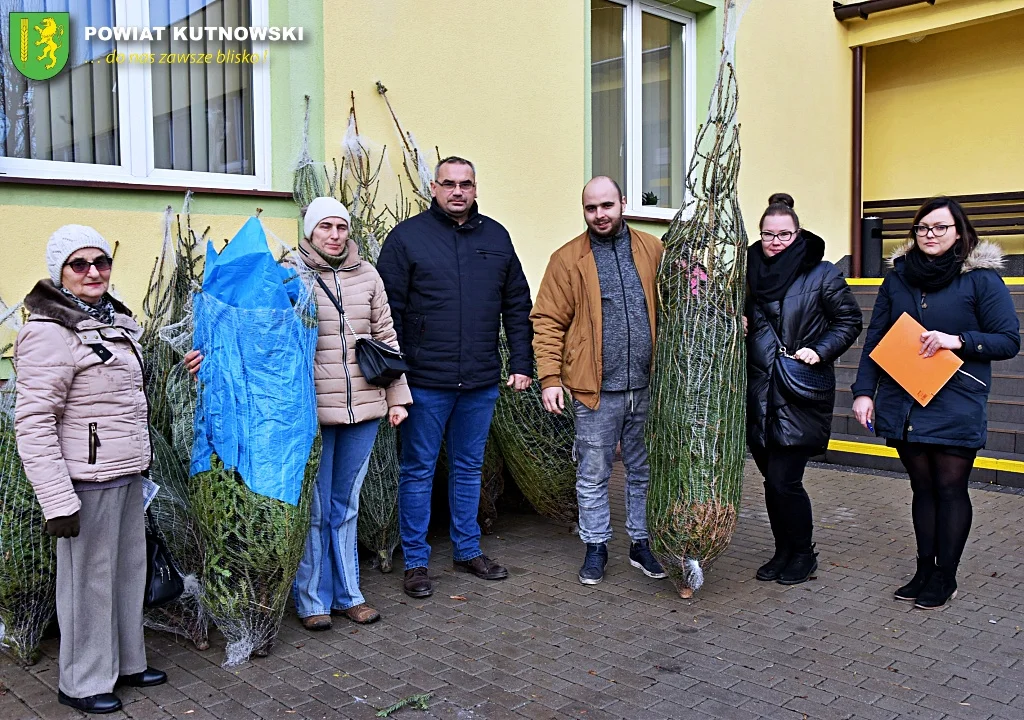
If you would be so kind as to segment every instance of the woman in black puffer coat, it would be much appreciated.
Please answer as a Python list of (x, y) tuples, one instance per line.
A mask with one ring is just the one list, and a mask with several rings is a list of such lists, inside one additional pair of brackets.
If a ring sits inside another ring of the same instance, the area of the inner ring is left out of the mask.
[(835, 391), (825, 400), (813, 402), (786, 392), (776, 375), (776, 359), (781, 350), (810, 366), (818, 366), (828, 382), (834, 387), (833, 363), (854, 343), (862, 328), (862, 314), (841, 272), (832, 263), (823, 260), (825, 245), (821, 238), (800, 227), (791, 196), (781, 193), (772, 195), (760, 222), (761, 240), (748, 248), (747, 349), (747, 438), (754, 459), (764, 478), (765, 500), (776, 547), (773, 558), (757, 570), (756, 579), (790, 585), (805, 582), (818, 569), (812, 539), (813, 525), (811, 503), (801, 480), (809, 458), (826, 450), (830, 434)]
[[(1013, 358), (1020, 350), (1019, 324), (1011, 295), (996, 271), (1003, 266), (1002, 251), (995, 243), (981, 242), (961, 206), (953, 199), (937, 197), (924, 204), (916, 214), (909, 241), (892, 256), (892, 268), (879, 289), (853, 390), (855, 416), (862, 425), (887, 439), (887, 444), (896, 448), (909, 476), (913, 493), (912, 513), (918, 551), (917, 572), (910, 582), (895, 591), (896, 599), (914, 602), (921, 609), (940, 608), (956, 595), (956, 571), (970, 531), (973, 513), (967, 485), (977, 451), (985, 446), (987, 430), (987, 402), (991, 380), (991, 361)], [(960, 369), (924, 408), (874, 363), (868, 355), (904, 312), (925, 326), (920, 353), (929, 358), (942, 348), (951, 350), (964, 361)]]

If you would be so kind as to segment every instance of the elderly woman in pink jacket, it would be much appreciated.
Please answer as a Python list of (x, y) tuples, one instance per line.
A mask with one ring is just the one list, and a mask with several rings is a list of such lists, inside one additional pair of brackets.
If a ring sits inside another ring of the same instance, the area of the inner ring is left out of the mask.
[[(57, 613), (61, 632), (58, 702), (88, 713), (107, 713), (121, 709), (115, 686), (145, 687), (165, 683), (167, 674), (147, 666), (143, 632), (143, 599), (146, 569), (142, 474), (150, 467), (151, 453), (139, 338), (142, 332), (127, 308), (107, 293), (113, 263), (110, 244), (92, 227), (68, 224), (52, 234), (45, 253), (50, 278), (39, 281), (24, 301), (30, 317), (18, 335), (15, 352), (17, 379), (16, 430), (19, 453), (45, 518), (45, 532), (57, 537)], [(196, 365), (199, 353), (191, 352), (186, 359), (190, 366)]]
[(359, 497), (380, 420), (386, 416), (395, 427), (407, 417), (406, 406), (413, 402), (404, 376), (385, 388), (368, 383), (356, 361), (355, 344), (358, 336), (370, 337), (397, 348), (397, 338), (382, 280), (373, 265), (361, 258), (350, 234), (350, 216), (344, 205), (332, 197), (319, 197), (310, 202), (304, 217), (304, 237), (298, 249), (303, 262), (320, 280), (314, 285), (318, 311), (318, 340), (314, 362), (314, 378), (323, 449), (311, 511), (311, 528), (294, 585), (296, 610), (305, 628), (312, 630), (331, 629), (333, 613), (360, 624), (376, 622), (381, 614), (367, 605), (360, 590), (357, 551), (357, 522)]

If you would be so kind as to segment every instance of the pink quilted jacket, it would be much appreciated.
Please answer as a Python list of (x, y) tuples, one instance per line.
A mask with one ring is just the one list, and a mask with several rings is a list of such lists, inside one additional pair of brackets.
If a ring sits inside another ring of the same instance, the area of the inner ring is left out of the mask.
[(48, 279), (40, 281), (24, 300), (31, 317), (19, 333), (15, 348), (17, 391), (15, 422), (18, 449), (28, 478), (47, 519), (73, 514), (81, 507), (71, 481), (107, 481), (148, 470), (151, 459), (147, 401), (143, 387), (141, 351), (137, 341), (142, 332), (127, 308), (113, 300), (116, 312), (113, 326), (106, 326), (81, 311)]

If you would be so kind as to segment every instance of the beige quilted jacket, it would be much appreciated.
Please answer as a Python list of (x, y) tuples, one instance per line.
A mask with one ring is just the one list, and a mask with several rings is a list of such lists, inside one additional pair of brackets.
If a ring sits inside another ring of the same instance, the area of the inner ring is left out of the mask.
[(137, 341), (142, 332), (127, 308), (113, 300), (116, 313), (113, 326), (102, 325), (75, 306), (49, 279), (40, 281), (24, 300), (30, 314), (29, 319), (19, 333), (15, 348), (17, 387), (15, 422), (18, 449), (28, 478), (47, 519), (73, 514), (81, 507), (71, 481), (109, 481), (148, 470), (151, 460), (147, 401), (143, 387), (141, 351)]
[(360, 258), (354, 243), (349, 242), (349, 258), (355, 258), (350, 264), (335, 271), (316, 253), (309, 241), (304, 239), (299, 246), (303, 261), (312, 269), (317, 271), (334, 296), (340, 297), (350, 326), (342, 328), (341, 315), (319, 284), (315, 285), (318, 314), (318, 340), (314, 363), (314, 373), (319, 422), (324, 425), (351, 424), (384, 417), (389, 407), (412, 404), (412, 397), (404, 376), (385, 389), (372, 385), (365, 380), (356, 360), (354, 331), (360, 335), (370, 336), (397, 349), (398, 344), (383, 283), (374, 266)]

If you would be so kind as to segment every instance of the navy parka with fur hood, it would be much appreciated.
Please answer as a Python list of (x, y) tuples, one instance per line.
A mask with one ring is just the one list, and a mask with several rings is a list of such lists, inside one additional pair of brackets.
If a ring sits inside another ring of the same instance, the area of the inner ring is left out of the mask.
[[(947, 286), (937, 292), (925, 293), (909, 284), (904, 273), (905, 255), (913, 245), (909, 242), (894, 253), (890, 261), (893, 267), (881, 284), (874, 307), (856, 380), (852, 387), (854, 397), (875, 397), (875, 432), (886, 439), (974, 448), (984, 447), (987, 435), (987, 401), (991, 385), (991, 362), (1013, 358), (1020, 350), (1019, 323), (1011, 296), (997, 272), (1004, 262), (998, 245), (987, 241), (979, 243), (964, 262), (960, 274)], [(955, 352), (964, 362), (962, 367), (925, 407), (920, 406), (909, 394), (870, 359), (869, 354), (904, 311), (928, 329), (963, 337), (964, 346)]]

